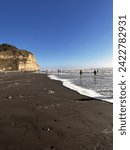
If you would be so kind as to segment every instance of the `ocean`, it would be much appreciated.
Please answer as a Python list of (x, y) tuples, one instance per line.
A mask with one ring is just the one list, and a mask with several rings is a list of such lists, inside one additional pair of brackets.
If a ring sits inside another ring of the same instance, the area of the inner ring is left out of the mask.
[(58, 80), (62, 82), (64, 86), (65, 86), (73, 90), (74, 90), (83, 95), (88, 96), (105, 101), (107, 101), (113, 103), (113, 69), (111, 68), (97, 68), (96, 70), (98, 70), (96, 74), (97, 75), (94, 75), (94, 71), (95, 69), (91, 68), (90, 69), (86, 69), (82, 70), (84, 74), (80, 75), (79, 70), (62, 70), (62, 71), (58, 73), (56, 72), (52, 72), (48, 74), (48, 77), (51, 79)]

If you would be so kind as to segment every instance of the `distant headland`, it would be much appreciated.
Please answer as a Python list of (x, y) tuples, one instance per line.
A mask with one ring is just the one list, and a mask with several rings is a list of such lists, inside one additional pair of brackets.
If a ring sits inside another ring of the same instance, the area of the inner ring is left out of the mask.
[(36, 61), (35, 57), (30, 51), (26, 50), (19, 49), (16, 47), (12, 45), (4, 43), (5, 44), (0, 44), (0, 71), (37, 71), (39, 70), (39, 66)]

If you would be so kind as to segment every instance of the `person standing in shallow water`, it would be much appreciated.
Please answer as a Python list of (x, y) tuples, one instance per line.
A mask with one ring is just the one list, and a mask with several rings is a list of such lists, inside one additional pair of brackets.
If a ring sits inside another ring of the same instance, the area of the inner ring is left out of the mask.
[(94, 73), (95, 76), (96, 74), (96, 70), (95, 69), (93, 73)]
[(60, 72), (59, 68), (57, 71), (58, 75)]
[(81, 77), (83, 73), (81, 69), (79, 73), (80, 73), (80, 75)]

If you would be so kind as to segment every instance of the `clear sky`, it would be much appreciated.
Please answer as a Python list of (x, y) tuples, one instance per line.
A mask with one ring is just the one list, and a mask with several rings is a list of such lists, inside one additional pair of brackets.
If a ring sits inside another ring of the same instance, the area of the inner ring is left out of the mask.
[(22, 49), (27, 49), (31, 51), (36, 57), (39, 64), (43, 69), (50, 68), (61, 68), (90, 67), (108, 67), (112, 66), (112, 4), (112, 0), (0, 0), (0, 43), (8, 43)]

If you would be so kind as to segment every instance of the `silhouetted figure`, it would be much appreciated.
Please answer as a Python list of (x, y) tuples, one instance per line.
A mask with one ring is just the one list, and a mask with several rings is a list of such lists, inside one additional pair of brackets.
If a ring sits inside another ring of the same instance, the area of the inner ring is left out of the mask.
[(79, 73), (80, 73), (80, 77), (83, 73), (81, 69)]
[(57, 71), (59, 75), (60, 71), (60, 70), (58, 69)]
[(93, 73), (94, 73), (95, 76), (96, 74), (96, 70), (95, 69)]

